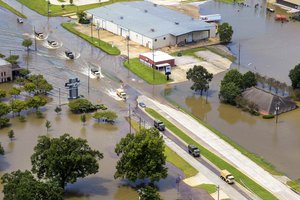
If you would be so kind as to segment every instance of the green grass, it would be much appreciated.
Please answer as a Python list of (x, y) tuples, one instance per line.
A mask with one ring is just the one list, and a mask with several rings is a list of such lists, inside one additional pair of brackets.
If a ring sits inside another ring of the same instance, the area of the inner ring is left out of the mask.
[(198, 171), (188, 163), (175, 152), (169, 148), (170, 147), (165, 146), (165, 154), (169, 163), (171, 163), (178, 168), (185, 174), (186, 178), (188, 178), (194, 176), (198, 173)]
[[(277, 170), (276, 169), (271, 163), (267, 162), (264, 158), (259, 156), (255, 154), (250, 152), (230, 139), (230, 138), (223, 134), (221, 132), (207, 124), (200, 120), (191, 113), (186, 110), (182, 108), (180, 109), (191, 116), (201, 124), (213, 132), (221, 138), (239, 151), (261, 167), (265, 170), (269, 172), (270, 174), (279, 176), (283, 175), (282, 173)], [(177, 107), (180, 106), (177, 104), (171, 99), (167, 97), (166, 97), (171, 103)]]
[(129, 60), (129, 65), (127, 60), (126, 62), (125, 60), (124, 65), (127, 68), (142, 79), (146, 81), (148, 83), (154, 85), (160, 84), (164, 84), (173, 81), (171, 80), (167, 81), (165, 75), (156, 70), (154, 70), (155, 75), (155, 79), (153, 79), (153, 69), (150, 67), (146, 65), (141, 63), (139, 60), (139, 58), (134, 58)]
[(216, 185), (212, 184), (203, 184), (196, 186), (196, 188), (200, 188), (205, 190), (206, 191), (210, 194), (214, 193), (218, 190), (217, 189)]
[(288, 181), (287, 184), (289, 186), (296, 191), (300, 193), (300, 184), (296, 181), (298, 180), (290, 180), (292, 181)]
[[(71, 32), (85, 40), (94, 46), (100, 49), (108, 54), (113, 55), (118, 55), (120, 54), (120, 50), (116, 47), (112, 47), (112, 45), (96, 38), (93, 38), (93, 39), (89, 36), (82, 33), (78, 31), (74, 28), (77, 25), (73, 23), (62, 23), (61, 26), (65, 28), (67, 30)], [(100, 46), (99, 44), (100, 42)]]
[[(186, 178), (194, 176), (198, 173), (198, 171), (188, 163), (175, 152), (170, 149), (169, 147), (165, 146), (165, 154), (167, 162), (171, 163), (178, 168), (184, 173)], [(131, 120), (131, 125), (134, 130), (137, 131), (139, 130), (139, 123), (132, 119)], [(128, 116), (126, 119), (128, 120)]]
[(241, 180), (242, 180), (244, 184), (258, 196), (265, 200), (272, 200), (277, 199), (275, 196), (261, 186), (241, 172), (234, 167), (230, 164), (216, 155), (205, 148), (183, 132), (151, 108), (146, 108), (145, 110), (153, 117), (164, 122), (167, 128), (170, 130), (184, 141), (189, 144), (193, 144), (198, 147), (201, 151), (201, 154), (220, 169), (226, 169), (234, 175), (236, 181), (242, 184)]
[(203, 51), (207, 49), (203, 47), (199, 47), (197, 48), (193, 48), (180, 51), (171, 53), (172, 56), (177, 56), (178, 53), (181, 53), (183, 57), (184, 56), (195, 56), (195, 55), (194, 53), (199, 51)]
[(23, 18), (27, 18), (25, 15), (20, 12), (16, 10), (12, 7), (1, 0), (0, 1), (0, 6), (5, 8), (13, 13), (18, 16)]
[[(49, 7), (49, 10), (51, 10), (50, 16), (59, 16), (86, 10), (92, 9), (98, 7), (107, 5), (118, 2), (127, 1), (125, 0), (111, 0), (111, 1), (100, 3), (85, 5), (80, 6), (70, 5), (65, 5), (64, 9), (59, 5), (55, 5), (51, 4)], [(48, 14), (48, 8), (47, 1), (43, 0), (16, 0), (18, 1), (26, 6), (32, 10), (33, 10), (42, 15), (47, 16)], [(66, 1), (69, 2), (68, 0)]]

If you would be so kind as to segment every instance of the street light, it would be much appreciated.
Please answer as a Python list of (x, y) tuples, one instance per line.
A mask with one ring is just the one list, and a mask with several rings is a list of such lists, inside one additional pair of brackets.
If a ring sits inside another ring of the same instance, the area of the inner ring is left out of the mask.
[(152, 57), (153, 65), (152, 63), (153, 73), (153, 80), (155, 80), (155, 63), (154, 59), (155, 61), (154, 54), (154, 44), (153, 42), (152, 51)]
[(280, 106), (279, 108), (280, 102), (277, 102), (275, 106), (276, 118), (276, 125), (278, 122), (278, 117)]
[(217, 200), (219, 200), (219, 191), (220, 187), (221, 186), (217, 185)]

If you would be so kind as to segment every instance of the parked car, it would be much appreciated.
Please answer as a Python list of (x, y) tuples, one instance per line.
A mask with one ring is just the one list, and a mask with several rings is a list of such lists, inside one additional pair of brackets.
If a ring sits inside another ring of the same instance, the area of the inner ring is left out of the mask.
[(67, 50), (66, 49), (65, 54), (69, 59), (74, 59), (74, 55), (71, 51)]
[(189, 154), (193, 155), (195, 157), (200, 157), (200, 150), (195, 146), (191, 144), (188, 145), (188, 150)]
[(58, 47), (59, 43), (58, 45), (58, 42), (52, 40), (52, 41), (49, 40), (47, 41), (49, 46), (54, 47)]
[(23, 19), (19, 17), (18, 19), (17, 17), (17, 21), (19, 24), (23, 24)]
[(146, 107), (145, 103), (141, 102), (139, 102), (139, 106), (142, 108), (146, 108)]

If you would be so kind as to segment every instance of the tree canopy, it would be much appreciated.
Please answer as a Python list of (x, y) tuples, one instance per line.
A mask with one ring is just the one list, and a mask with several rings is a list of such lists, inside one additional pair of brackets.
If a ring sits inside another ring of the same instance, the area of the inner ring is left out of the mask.
[(32, 40), (30, 39), (24, 39), (22, 43), (22, 47), (23, 46), (27, 48), (27, 52), (29, 49), (29, 48), (32, 44)]
[(26, 103), (24, 101), (20, 100), (16, 99), (18, 100), (14, 100), (10, 101), (10, 106), (12, 111), (18, 113), (19, 116), (21, 111), (26, 109), (27, 107)]
[(255, 86), (257, 85), (257, 81), (256, 76), (253, 72), (249, 71), (245, 73), (245, 75), (244, 73), (242, 77), (243, 83), (242, 81), (243, 85), (243, 89), (249, 88), (250, 87)]
[(75, 139), (68, 134), (65, 134), (58, 138), (51, 138), (44, 136), (40, 136), (38, 140), (38, 144), (34, 148), (34, 153), (31, 157), (32, 168), (32, 172), (36, 174), (39, 179), (44, 178), (52, 180), (58, 183), (63, 189), (67, 183), (72, 183), (76, 182), (77, 178), (81, 178), (85, 177), (90, 174), (94, 174), (98, 172), (99, 167), (98, 160), (103, 159), (103, 154), (96, 150), (92, 150), (90, 146), (88, 145), (86, 140), (79, 138)]
[(9, 94), (15, 98), (16, 98), (16, 96), (20, 95), (21, 91), (21, 89), (19, 88), (13, 87), (9, 92)]
[(238, 70), (234, 69), (233, 69), (229, 71), (225, 74), (225, 75), (222, 81), (221, 80), (221, 84), (228, 83), (228, 82), (232, 82), (238, 87), (241, 89), (242, 89), (243, 85), (243, 76)]
[(100, 120), (104, 120), (103, 121), (112, 123), (116, 120), (114, 119), (117, 119), (117, 114), (115, 112), (111, 111), (100, 111), (102, 112), (98, 112), (94, 113), (93, 118), (97, 119), (99, 123)]
[(226, 103), (228, 103), (234, 105), (236, 104), (235, 100), (240, 94), (241, 96), (241, 91), (239, 87), (233, 82), (227, 82), (229, 83), (225, 83), (221, 84), (220, 92), (219, 96), (222, 101)]
[(162, 200), (162, 198), (161, 198), (159, 193), (158, 193), (156, 188), (150, 186), (146, 186), (138, 190), (139, 195), (140, 199), (141, 200)]
[(26, 101), (26, 104), (28, 108), (32, 108), (36, 109), (36, 111), (40, 108), (38, 107), (42, 107), (42, 106), (46, 105), (47, 101), (48, 100), (44, 97), (40, 96), (34, 96), (30, 98), (29, 97)]
[(289, 77), (291, 81), (293, 89), (300, 89), (300, 64), (296, 65), (293, 70), (292, 68), (289, 73)]
[(218, 31), (220, 39), (221, 42), (226, 43), (230, 42), (232, 38), (233, 32), (232, 26), (225, 22), (218, 26)]
[(82, 113), (94, 111), (96, 109), (94, 105), (88, 100), (86, 99), (80, 99), (82, 98), (79, 99), (71, 100), (68, 105), (70, 109), (73, 113)]
[(0, 90), (0, 98), (5, 98), (6, 96), (6, 91), (1, 89)]
[(166, 157), (164, 154), (164, 141), (158, 130), (154, 128), (150, 129), (142, 129), (138, 132), (134, 134), (128, 134), (116, 145), (115, 150), (116, 154), (121, 157), (120, 158), (117, 163), (116, 170), (114, 177), (117, 178), (127, 179), (131, 181), (135, 181), (138, 179), (143, 179), (150, 178), (151, 182), (158, 181), (162, 178), (167, 178), (167, 169), (165, 166), (166, 161)]
[(2, 176), (1, 179), (4, 186), (3, 189), (4, 196), (4, 200), (59, 200), (63, 200), (63, 191), (60, 187), (53, 183), (49, 182), (44, 182), (36, 180), (29, 170), (23, 172), (19, 170), (11, 173), (7, 173)]
[(200, 91), (201, 97), (203, 92), (203, 91), (207, 91), (209, 88), (209, 83), (212, 79), (213, 78), (213, 74), (208, 72), (204, 67), (195, 65), (193, 68), (194, 69), (189, 69), (186, 74), (186, 78), (189, 80), (191, 80), (194, 82), (192, 86), (191, 87), (192, 90), (196, 91)]
[(35, 94), (46, 94), (53, 89), (53, 86), (52, 85), (48, 83), (46, 79), (44, 79), (43, 75), (39, 75), (41, 74), (37, 75), (31, 75), (26, 79), (31, 82), (35, 85)]

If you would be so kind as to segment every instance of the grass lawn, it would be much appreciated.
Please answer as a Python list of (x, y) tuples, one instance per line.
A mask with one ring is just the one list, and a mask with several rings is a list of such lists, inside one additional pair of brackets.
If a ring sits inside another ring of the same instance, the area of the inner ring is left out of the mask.
[[(281, 172), (277, 171), (275, 167), (270, 163), (264, 160), (264, 158), (259, 156), (255, 154), (250, 152), (230, 139), (230, 138), (223, 134), (221, 132), (207, 124), (200, 120), (194, 116), (189, 112), (186, 110), (182, 108), (180, 109), (191, 116), (201, 124), (213, 132), (221, 138), (239, 151), (261, 167), (265, 170), (269, 172), (270, 174), (279, 176), (283, 175)], [(179, 106), (171, 99), (167, 97), (164, 98), (166, 98), (174, 105), (177, 107)]]
[(0, 1), (0, 6), (5, 8), (13, 13), (18, 16), (23, 18), (27, 18), (25, 15), (20, 12), (16, 10), (12, 7), (1, 0)]
[[(167, 162), (171, 163), (178, 168), (185, 174), (186, 178), (194, 176), (199, 172), (176, 153), (169, 148), (170, 147), (165, 146), (165, 154)], [(139, 130), (139, 123), (134, 120), (131, 119), (131, 125), (134, 130), (137, 131)], [(126, 119), (128, 120), (128, 116)]]
[(216, 185), (212, 184), (202, 184), (197, 186), (196, 187), (196, 188), (200, 188), (205, 190), (210, 194), (214, 193), (218, 190), (217, 189)]
[(165, 75), (156, 70), (154, 70), (155, 75), (155, 79), (153, 79), (153, 69), (150, 67), (141, 63), (139, 60), (139, 58), (134, 58), (129, 60), (129, 64), (128, 65), (128, 61), (125, 61), (123, 65), (135, 74), (150, 84), (155, 85), (159, 84), (163, 84), (173, 81), (171, 80), (167, 81)]
[[(125, 0), (111, 0), (111, 1), (100, 3), (85, 5), (80, 6), (70, 5), (65, 5), (64, 9), (59, 5), (54, 5), (50, 4), (49, 6), (49, 10), (51, 10), (50, 16), (56, 16), (65, 15), (71, 13), (75, 13), (79, 11), (82, 11), (92, 9), (98, 7), (107, 5), (118, 2), (127, 1)], [(42, 15), (47, 16), (48, 14), (48, 8), (47, 1), (43, 0), (16, 0), (18, 1), (26, 6), (31, 9)], [(69, 0), (65, 1), (68, 2), (69, 2)]]
[[(74, 28), (77, 25), (73, 23), (62, 23), (61, 26), (65, 28), (67, 30), (82, 38), (87, 41), (94, 46), (100, 49), (108, 54), (113, 55), (118, 55), (120, 54), (120, 50), (116, 47), (112, 47), (112, 45), (96, 38), (93, 38), (93, 39), (89, 36), (82, 33), (78, 31)], [(100, 42), (100, 46), (99, 44)]]
[(300, 185), (297, 181), (293, 180), (289, 181), (287, 183), (288, 187), (289, 186), (293, 189), (299, 193), (300, 193)]
[(201, 151), (201, 154), (213, 163), (220, 169), (226, 169), (234, 175), (236, 181), (242, 184), (242, 182), (249, 188), (257, 195), (263, 199), (266, 200), (273, 200), (277, 199), (275, 196), (261, 186), (241, 172), (230, 164), (205, 148), (201, 145), (199, 144), (174, 125), (167, 120), (158, 113), (152, 109), (150, 108), (146, 108), (145, 110), (153, 117), (164, 122), (167, 128), (187, 143), (189, 144), (193, 144), (198, 147)]

